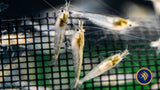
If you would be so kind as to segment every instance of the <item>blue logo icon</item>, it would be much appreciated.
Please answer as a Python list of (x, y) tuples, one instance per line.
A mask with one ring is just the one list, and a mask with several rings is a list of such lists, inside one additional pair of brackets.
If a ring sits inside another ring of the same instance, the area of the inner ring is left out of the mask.
[(138, 70), (136, 74), (136, 79), (138, 83), (142, 85), (146, 85), (150, 83), (151, 82), (153, 77), (152, 73), (149, 69), (145, 68), (142, 68)]

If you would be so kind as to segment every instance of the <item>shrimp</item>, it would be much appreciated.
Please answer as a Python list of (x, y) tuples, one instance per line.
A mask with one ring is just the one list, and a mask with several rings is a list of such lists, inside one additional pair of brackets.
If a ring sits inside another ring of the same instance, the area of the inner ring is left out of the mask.
[(83, 22), (79, 21), (79, 29), (77, 29), (77, 30), (74, 35), (73, 34), (71, 45), (72, 43), (72, 49), (73, 61), (74, 65), (75, 79), (73, 85), (74, 83), (74, 87), (76, 87), (78, 83), (80, 75), (82, 63), (83, 61), (83, 49), (85, 41), (84, 36), (85, 29), (83, 29)]
[(70, 4), (66, 2), (66, 6), (64, 10), (61, 10), (61, 12), (58, 17), (56, 21), (55, 28), (55, 34), (54, 43), (55, 45), (54, 46), (55, 52), (54, 59), (52, 59), (50, 65), (55, 65), (57, 62), (57, 58), (58, 60), (59, 53), (61, 46), (63, 39), (64, 41), (64, 36), (68, 21), (69, 11), (68, 12), (69, 5)]
[(117, 65), (117, 64), (123, 60), (124, 57), (125, 59), (125, 56), (129, 54), (129, 52), (127, 49), (121, 53), (118, 53), (114, 55), (109, 57), (103, 61), (91, 70), (85, 77), (80, 80), (79, 80), (78, 84), (76, 88), (79, 88), (84, 82), (96, 77), (111, 69)]
[(88, 19), (93, 23), (101, 27), (108, 29), (117, 31), (122, 32), (127, 31), (125, 30), (131, 27), (135, 27), (138, 26), (138, 23), (132, 21), (128, 19), (124, 19), (120, 17), (112, 16), (107, 16), (99, 14), (90, 13), (86, 13), (74, 11), (71, 11), (73, 15), (77, 15), (81, 17), (87, 18)]

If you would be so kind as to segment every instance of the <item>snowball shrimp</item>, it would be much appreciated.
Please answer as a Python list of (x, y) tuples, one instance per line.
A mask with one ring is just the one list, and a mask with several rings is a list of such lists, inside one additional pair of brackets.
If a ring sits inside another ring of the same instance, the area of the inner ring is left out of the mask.
[(128, 56), (129, 52), (127, 49), (125, 50), (121, 53), (118, 53), (109, 57), (103, 61), (91, 70), (85, 77), (80, 80), (79, 80), (78, 84), (76, 88), (78, 89), (84, 82), (96, 77), (113, 68), (114, 67), (123, 60), (126, 56), (127, 54)]
[(54, 42), (55, 46), (54, 44), (55, 52), (54, 59), (51, 60), (51, 64), (49, 65), (55, 65), (57, 62), (57, 58), (58, 60), (59, 53), (61, 46), (62, 43), (64, 39), (64, 36), (68, 21), (69, 11), (68, 12), (69, 4), (70, 3), (66, 3), (66, 6), (64, 10), (61, 10), (61, 11), (56, 21), (55, 28), (55, 35)]
[(77, 30), (73, 35), (71, 45), (72, 43), (72, 49), (73, 61), (74, 65), (75, 79), (73, 85), (74, 83), (74, 89), (77, 85), (79, 80), (81, 69), (82, 64), (83, 60), (83, 49), (85, 41), (84, 36), (85, 29), (83, 29), (83, 22), (79, 21), (79, 26)]
[(126, 29), (133, 27), (139, 26), (137, 25), (139, 24), (135, 22), (128, 19), (124, 19), (119, 17), (113, 16), (107, 16), (99, 14), (90, 13), (86, 13), (74, 11), (71, 11), (73, 15), (80, 16), (78, 17), (83, 17), (88, 19), (93, 23), (103, 28), (104, 28), (117, 31), (122, 32), (126, 32)]

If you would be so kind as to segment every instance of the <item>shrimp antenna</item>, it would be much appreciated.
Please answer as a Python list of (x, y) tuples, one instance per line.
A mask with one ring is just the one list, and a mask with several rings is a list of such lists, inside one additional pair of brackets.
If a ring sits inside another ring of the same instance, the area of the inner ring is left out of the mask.
[(42, 0), (53, 9), (57, 11), (57, 9), (55, 7), (45, 0)]
[(65, 10), (66, 8), (67, 12), (70, 5), (71, 0), (69, 2), (66, 0), (65, 0), (66, 4)]
[(82, 29), (83, 29), (83, 26), (84, 22), (79, 20), (79, 28)]
[(124, 50), (129, 50), (129, 45), (127, 44), (128, 42), (128, 40), (126, 44), (128, 45), (126, 45), (126, 49)]
[(153, 0), (143, 0), (146, 1), (155, 1)]
[[(71, 0), (69, 0), (68, 4), (70, 4)], [(66, 2), (68, 1), (66, 0), (65, 0)]]
[[(138, 67), (142, 68), (143, 66), (139, 64), (135, 63), (137, 62), (131, 61), (132, 62), (138, 66)], [(131, 60), (127, 57), (124, 57), (129, 60)], [(131, 55), (132, 55), (132, 54), (131, 53)]]
[(78, 26), (72, 23), (74, 27), (79, 29), (83, 29), (83, 26), (84, 22), (82, 20), (82, 22), (79, 20)]
[(81, 21), (79, 19), (79, 28), (81, 28)]

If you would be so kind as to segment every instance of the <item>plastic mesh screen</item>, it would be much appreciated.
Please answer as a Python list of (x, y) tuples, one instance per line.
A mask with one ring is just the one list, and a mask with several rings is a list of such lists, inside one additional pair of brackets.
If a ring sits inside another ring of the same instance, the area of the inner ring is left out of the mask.
[[(149, 46), (149, 41), (143, 39), (139, 39), (132, 37), (132, 39), (127, 39), (131, 37), (129, 36), (114, 34), (110, 32), (105, 35), (103, 31), (95, 29), (93, 24), (88, 20), (81, 18), (75, 18), (69, 17), (69, 22), (68, 27), (71, 31), (67, 30), (65, 37), (65, 40), (62, 46), (58, 60), (58, 65), (54, 67), (49, 65), (51, 57), (54, 55), (54, 26), (56, 18), (56, 14), (46, 14), (46, 16), (30, 17), (19, 18), (11, 19), (6, 19), (0, 20), (1, 38), (0, 64), (0, 89), (11, 89), (34, 90), (68, 90), (71, 83), (74, 79), (74, 74), (71, 50), (69, 46), (69, 39), (73, 30), (73, 23), (77, 25), (76, 20), (80, 19), (85, 21), (84, 28), (86, 29), (85, 36), (85, 42), (83, 62), (80, 78), (83, 78), (89, 71), (103, 60), (111, 55), (115, 54), (119, 50), (123, 51), (128, 46), (131, 54), (126, 57), (117, 67), (110, 70), (100, 76), (85, 82), (82, 86), (81, 90), (140, 90), (153, 89), (152, 86), (159, 84), (160, 68), (160, 55), (156, 54), (156, 49)], [(149, 68), (153, 74), (153, 78), (152, 82), (148, 85), (143, 86), (138, 83), (135, 78), (136, 71), (143, 67)], [(140, 36), (146, 37), (150, 37), (150, 39), (155, 40), (159, 37), (158, 33), (155, 31), (147, 31), (145, 27), (138, 28), (134, 28), (135, 31), (131, 34), (133, 35), (139, 33)], [(160, 87), (157, 86), (156, 90)], [(145, 28), (145, 31), (141, 30)]]

